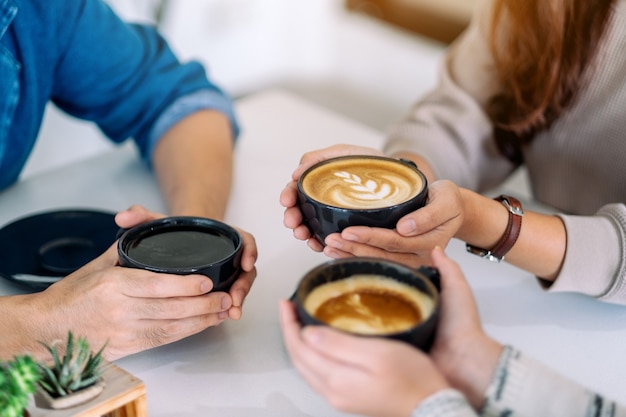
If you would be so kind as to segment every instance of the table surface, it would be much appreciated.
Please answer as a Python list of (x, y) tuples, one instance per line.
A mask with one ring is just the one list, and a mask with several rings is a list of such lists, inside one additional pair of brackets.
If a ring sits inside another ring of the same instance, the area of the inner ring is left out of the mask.
[[(255, 234), (259, 248), (258, 277), (244, 306), (244, 315), (240, 321), (229, 321), (181, 341), (124, 358), (115, 363), (146, 382), (149, 415), (165, 417), (248, 416), (332, 417), (345, 415), (334, 410), (303, 381), (291, 365), (283, 347), (277, 313), (277, 301), (289, 296), (303, 273), (328, 258), (309, 250), (305, 243), (296, 240), (282, 224), (283, 209), (278, 202), (279, 195), (304, 152), (342, 142), (378, 147), (382, 144), (383, 134), (280, 90), (271, 90), (238, 100), (237, 108), (244, 129), (236, 150), (234, 187), (226, 221)], [(514, 345), (544, 363), (591, 388), (626, 405), (625, 370), (622, 348), (626, 343), (626, 309), (574, 294), (549, 294), (543, 291), (532, 276), (509, 265), (491, 263), (466, 253), (461, 242), (453, 240), (448, 248), (449, 254), (461, 264), (474, 290), (485, 329), (501, 342)], [(84, 207), (118, 211), (136, 202), (156, 211), (164, 211), (153, 176), (137, 158), (133, 146), (123, 146), (92, 158), (28, 178), (0, 194), (0, 225), (29, 214), (55, 208)], [(13, 294), (22, 291), (9, 282), (0, 279), (0, 294)]]

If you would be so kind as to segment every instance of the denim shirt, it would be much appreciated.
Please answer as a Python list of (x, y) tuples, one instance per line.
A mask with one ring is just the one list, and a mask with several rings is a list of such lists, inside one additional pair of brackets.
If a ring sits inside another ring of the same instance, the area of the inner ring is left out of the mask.
[(239, 129), (230, 98), (208, 79), (203, 66), (196, 62), (180, 63), (164, 40), (153, 27), (123, 23), (102, 0), (0, 0), (0, 190), (16, 181), (36, 141), (47, 103), (51, 101), (62, 110), (75, 117), (95, 122), (109, 139), (118, 144), (133, 137), (144, 160), (150, 163), (152, 152), (161, 135), (181, 118), (200, 109), (213, 109), (225, 113), (230, 119), (234, 137), (238, 135)]

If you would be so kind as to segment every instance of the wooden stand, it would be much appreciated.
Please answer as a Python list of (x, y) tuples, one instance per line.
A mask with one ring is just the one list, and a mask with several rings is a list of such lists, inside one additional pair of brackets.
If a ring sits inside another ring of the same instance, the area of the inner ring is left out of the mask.
[(147, 417), (146, 387), (142, 381), (112, 363), (104, 362), (103, 378), (106, 384), (104, 390), (99, 396), (88, 402), (71, 408), (58, 410), (39, 408), (32, 404), (28, 409), (29, 417)]

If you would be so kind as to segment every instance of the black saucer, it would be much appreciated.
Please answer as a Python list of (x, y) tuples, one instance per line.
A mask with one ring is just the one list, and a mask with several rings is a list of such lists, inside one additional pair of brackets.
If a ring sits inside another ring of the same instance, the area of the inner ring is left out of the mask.
[(0, 276), (36, 291), (42, 290), (90, 261), (104, 252), (116, 239), (116, 235), (119, 229), (114, 220), (115, 213), (80, 209), (69, 209), (39, 213), (21, 218), (0, 228)]

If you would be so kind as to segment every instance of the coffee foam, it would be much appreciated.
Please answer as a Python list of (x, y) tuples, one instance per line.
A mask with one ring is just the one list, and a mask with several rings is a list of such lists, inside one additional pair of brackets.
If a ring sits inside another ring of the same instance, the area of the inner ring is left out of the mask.
[(408, 330), (427, 318), (431, 315), (434, 309), (434, 301), (432, 297), (409, 285), (381, 275), (359, 274), (344, 279), (323, 284), (313, 289), (304, 302), (304, 308), (311, 315), (333, 327), (354, 333), (369, 335), (380, 335), (396, 333)]
[(397, 205), (413, 198), (423, 189), (424, 183), (420, 175), (411, 167), (397, 160), (384, 160), (372, 158), (348, 158), (328, 162), (308, 172), (302, 181), (303, 191), (312, 198), (325, 204), (344, 208), (359, 209), (367, 209), (387, 207)]

